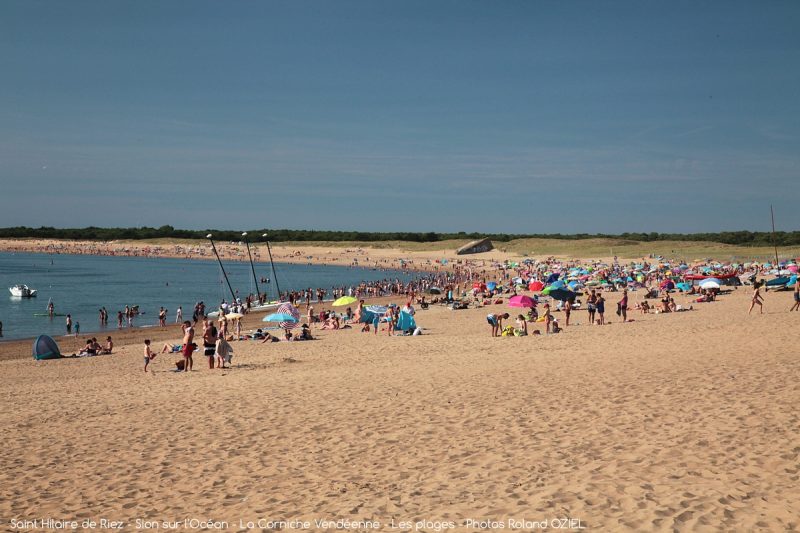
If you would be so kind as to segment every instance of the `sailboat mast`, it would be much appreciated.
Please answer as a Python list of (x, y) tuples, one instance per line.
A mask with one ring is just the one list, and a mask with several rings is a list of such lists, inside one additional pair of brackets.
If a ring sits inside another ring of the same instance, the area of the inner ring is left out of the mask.
[(256, 289), (259, 303), (261, 299), (259, 287), (255, 272), (251, 253), (248, 240), (247, 239), (247, 232), (242, 232), (242, 236), (244, 239), (247, 249), (249, 259), (252, 273)]
[(221, 262), (221, 260), (215, 246), (212, 236), (212, 234), (208, 234), (206, 238), (209, 239), (212, 246), (212, 249), (217, 259), (231, 294), (232, 298), (231, 304), (236, 303), (236, 297), (228, 278), (225, 270)]
[[(268, 239), (266, 242), (268, 250), (273, 278), (275, 282), (277, 293), (277, 297), (280, 301), (281, 294), (276, 273), (275, 269), (269, 241)], [(261, 237), (268, 238), (268, 234), (264, 233)]]
[(776, 268), (778, 268), (779, 261), (778, 257), (777, 244), (775, 238), (775, 230), (774, 213), (772, 203), (770, 206), (772, 225), (772, 239), (775, 252), (775, 260)]

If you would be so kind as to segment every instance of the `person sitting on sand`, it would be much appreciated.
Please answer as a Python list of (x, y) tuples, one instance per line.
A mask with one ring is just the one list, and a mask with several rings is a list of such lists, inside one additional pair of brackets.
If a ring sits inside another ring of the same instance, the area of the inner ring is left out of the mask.
[(502, 321), (509, 318), (509, 313), (505, 313), (501, 314), (487, 314), (487, 321), (491, 328), (491, 336), (494, 337), (500, 336), (500, 332), (502, 331)]
[(524, 315), (520, 314), (516, 320), (517, 329), (515, 333), (519, 336), (527, 336), (528, 332), (527, 321)]
[(103, 347), (98, 343), (97, 338), (93, 337), (91, 340), (92, 344), (92, 348), (93, 348), (96, 354), (103, 354)]
[(301, 327), (301, 332), (296, 338), (296, 340), (313, 340), (313, 336), (311, 334), (309, 326), (307, 324), (303, 324)]
[(151, 351), (150, 346), (151, 342), (148, 338), (144, 342), (145, 346), (144, 347), (144, 371), (147, 372), (147, 369), (150, 362), (156, 357), (156, 353)]
[(105, 346), (102, 351), (103, 354), (111, 354), (113, 350), (113, 342), (111, 336), (107, 336), (106, 342)]
[(648, 314), (650, 310), (650, 307), (648, 302), (647, 301), (643, 301), (640, 306), (640, 307), (642, 314)]
[(92, 356), (96, 355), (97, 353), (94, 347), (93, 343), (91, 339), (87, 339), (84, 346), (78, 355), (81, 357)]

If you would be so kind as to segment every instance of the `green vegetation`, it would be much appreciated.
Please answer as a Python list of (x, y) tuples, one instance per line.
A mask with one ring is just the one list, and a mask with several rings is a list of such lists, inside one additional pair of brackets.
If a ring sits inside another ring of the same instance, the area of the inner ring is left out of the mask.
[[(547, 239), (565, 241), (577, 241), (603, 239), (630, 243), (685, 242), (711, 242), (729, 245), (758, 247), (774, 245), (771, 233), (743, 231), (712, 233), (672, 234), (652, 232), (648, 233), (625, 233), (618, 235), (596, 234), (500, 234), (413, 232), (367, 232), (276, 229), (248, 230), (251, 242), (265, 241), (261, 234), (268, 233), (271, 242), (353, 242), (358, 243), (396, 241), (412, 243), (436, 243), (449, 240), (464, 241), (487, 237), (499, 244), (524, 239)], [(119, 240), (181, 239), (204, 239), (207, 233), (212, 233), (216, 241), (241, 241), (241, 231), (221, 230), (183, 230), (167, 225), (156, 228), (145, 227), (137, 228), (109, 228), (89, 227), (85, 228), (21, 227), (0, 228), (0, 238), (32, 238), (106, 241)], [(775, 232), (774, 244), (778, 246), (800, 246), (800, 231), (782, 232)]]

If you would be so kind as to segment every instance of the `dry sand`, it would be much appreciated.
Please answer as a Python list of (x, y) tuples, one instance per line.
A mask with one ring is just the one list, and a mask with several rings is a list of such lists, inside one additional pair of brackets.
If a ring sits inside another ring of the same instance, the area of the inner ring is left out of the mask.
[[(534, 524), (509, 524), (508, 519), (539, 521), (571, 517), (590, 530), (771, 531), (795, 530), (800, 522), (800, 436), (797, 333), (800, 313), (788, 313), (791, 293), (767, 293), (765, 315), (747, 315), (748, 291), (740, 289), (692, 312), (644, 316), (632, 311), (633, 323), (589, 326), (582, 311), (564, 334), (518, 338), (490, 338), (484, 314), (504, 306), (456, 311), (435, 307), (417, 314), (425, 336), (392, 338), (350, 331), (319, 332), (314, 342), (261, 344), (238, 341), (232, 370), (210, 371), (201, 356), (190, 374), (172, 372), (174, 356), (158, 356), (152, 374), (142, 372), (141, 344), (122, 346), (114, 356), (37, 362), (28, 359), (0, 361), (3, 441), (0, 453), (0, 517), (3, 529), (11, 529), (9, 519), (123, 519), (126, 530), (142, 530), (136, 519), (170, 521), (192, 519), (225, 521), (231, 532), (260, 519), (375, 519), (383, 531), (415, 530), (411, 527), (391, 529), (389, 520), (453, 521), (456, 531), (473, 530), (465, 520), (491, 521), (483, 529), (534, 529)], [(436, 523), (416, 529), (436, 532)]]

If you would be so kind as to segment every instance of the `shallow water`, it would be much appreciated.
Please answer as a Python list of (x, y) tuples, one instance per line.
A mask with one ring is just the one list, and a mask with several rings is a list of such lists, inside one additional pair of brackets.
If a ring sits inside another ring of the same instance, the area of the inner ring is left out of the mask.
[[(33, 313), (45, 313), (49, 298), (53, 301), (56, 313), (72, 315), (73, 322), (80, 322), (81, 332), (99, 332), (116, 329), (116, 314), (127, 305), (139, 305), (143, 314), (134, 319), (134, 326), (156, 325), (159, 306), (168, 308), (168, 322), (174, 322), (176, 308), (182, 305), (184, 318), (190, 318), (196, 301), (205, 301), (207, 313), (215, 309), (223, 298), (230, 303), (231, 295), (216, 261), (163, 258), (5, 253), (0, 253), (0, 320), (3, 324), (3, 340), (32, 337), (40, 334), (65, 335), (65, 316), (37, 317)], [(333, 287), (389, 278), (411, 279), (409, 273), (392, 270), (374, 270), (340, 266), (275, 263), (280, 291), (320, 287), (329, 289)], [(223, 262), (233, 289), (243, 298), (256, 290), (249, 263)], [(21, 283), (39, 291), (36, 298), (27, 299), (13, 298), (7, 288)], [(269, 263), (255, 263), (256, 277), (273, 278)], [(259, 283), (259, 289), (273, 300), (277, 297), (275, 281), (267, 284)], [(109, 311), (109, 324), (105, 328), (100, 325), (98, 310), (104, 306)]]

